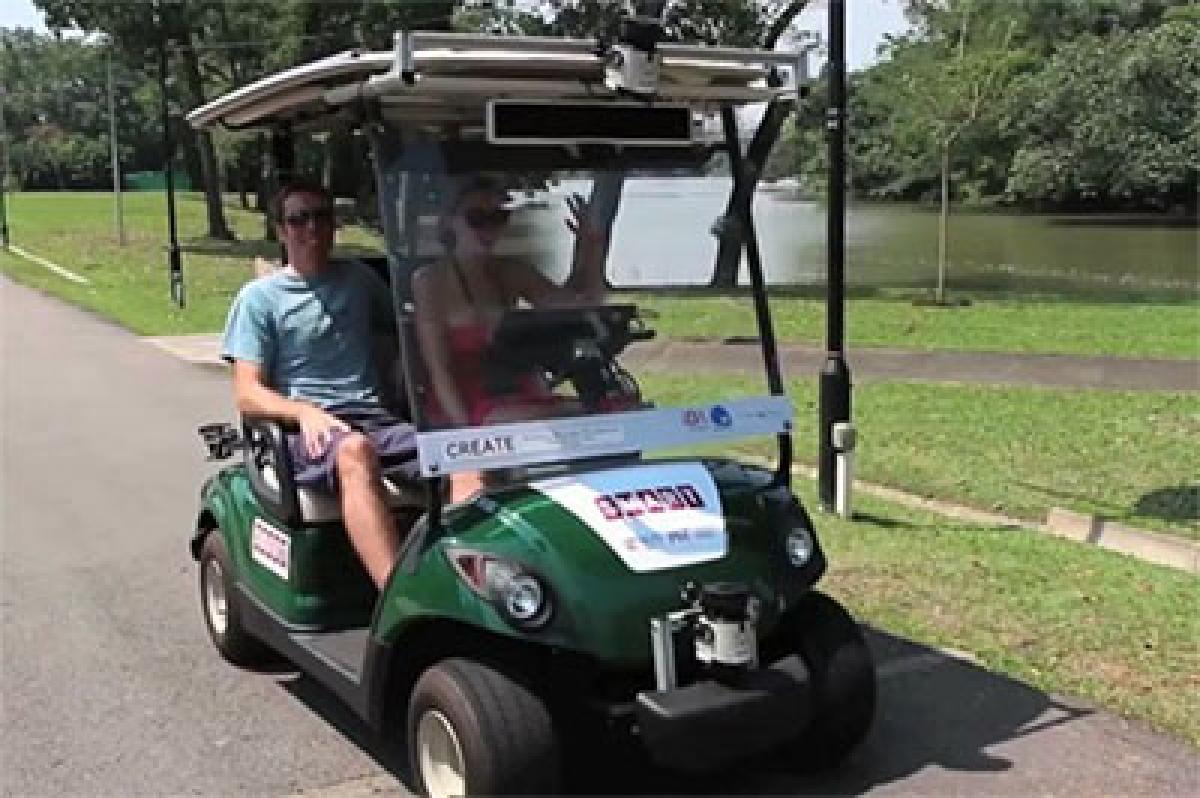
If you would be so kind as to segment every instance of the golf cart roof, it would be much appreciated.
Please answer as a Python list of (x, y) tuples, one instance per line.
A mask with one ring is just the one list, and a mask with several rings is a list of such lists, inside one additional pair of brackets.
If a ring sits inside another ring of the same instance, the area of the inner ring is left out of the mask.
[[(365, 102), (377, 102), (381, 117), (406, 124), (481, 124), (486, 101), (507, 97), (544, 100), (629, 101), (629, 94), (605, 85), (606, 53), (595, 40), (484, 36), (475, 34), (403, 32), (397, 34), (395, 52), (344, 52), (261, 79), (192, 111), (186, 118), (195, 128), (222, 126), (232, 129), (290, 127), (297, 129), (320, 129), (359, 119)], [(733, 105), (795, 99), (807, 77), (804, 54), (665, 43), (657, 45), (661, 58), (657, 88), (652, 97), (639, 97), (640, 101), (685, 104), (702, 111)]]

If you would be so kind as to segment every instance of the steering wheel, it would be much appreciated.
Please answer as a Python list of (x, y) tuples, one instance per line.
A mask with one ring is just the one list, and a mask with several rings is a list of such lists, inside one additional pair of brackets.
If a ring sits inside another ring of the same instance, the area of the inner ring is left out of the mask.
[(631, 342), (652, 339), (655, 333), (645, 325), (634, 305), (603, 305), (571, 308), (511, 310), (503, 317), (490, 346), (485, 368), (485, 383), (498, 394), (513, 392), (524, 375), (540, 372), (555, 386), (570, 381), (586, 410), (594, 412), (618, 402), (638, 401), (640, 394), (635, 380), (617, 364), (615, 359)]

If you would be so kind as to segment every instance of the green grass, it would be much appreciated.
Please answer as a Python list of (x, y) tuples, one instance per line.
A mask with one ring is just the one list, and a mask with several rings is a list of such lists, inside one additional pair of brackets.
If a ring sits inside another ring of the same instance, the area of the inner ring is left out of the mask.
[[(1073, 391), (1060, 389), (875, 382), (855, 387), (854, 416), (860, 439), (856, 468), (860, 479), (1027, 519), (1042, 520), (1049, 508), (1057, 506), (1200, 540), (1200, 471), (1196, 443), (1200, 438), (1200, 396), (1178, 392)], [(761, 379), (731, 376), (670, 376), (658, 374), (640, 377), (645, 394), (663, 405), (688, 405), (714, 397), (765, 393)], [(793, 381), (789, 388), (801, 425), (795, 435), (798, 459), (815, 464), (817, 403), (815, 381)], [(772, 445), (754, 441), (738, 444), (743, 451), (769, 455)]]
[[(261, 216), (228, 206), (227, 219), (242, 241), (233, 245), (205, 240), (204, 207), (196, 194), (181, 196), (178, 206), (188, 306), (179, 311), (167, 301), (165, 202), (160, 192), (125, 194), (129, 246), (119, 248), (115, 241), (111, 195), (104, 193), (23, 193), (9, 196), (9, 215), (15, 244), (91, 279), (91, 287), (78, 287), (25, 260), (0, 252), (0, 269), (22, 281), (99, 312), (142, 334), (162, 335), (220, 330), (232, 295), (250, 275), (250, 259), (257, 254), (275, 256), (277, 245), (263, 240)], [(906, 299), (851, 299), (847, 306), (847, 340), (853, 346), (1181, 358), (1200, 358), (1200, 305), (1193, 296), (1177, 303), (1090, 303), (1029, 299), (979, 300), (967, 308), (916, 307)], [(666, 337), (704, 337), (754, 334), (752, 306), (746, 297), (635, 295), (636, 301), (661, 314), (654, 326)], [(824, 340), (824, 304), (819, 300), (780, 296), (773, 299), (774, 317), (780, 340), (816, 344)], [(379, 249), (378, 236), (351, 226), (339, 235), (352, 251)]]
[[(156, 192), (124, 194), (127, 246), (117, 245), (111, 195), (102, 193), (33, 193), (9, 195), (9, 220), (13, 244), (89, 279), (90, 285), (80, 286), (24, 259), (0, 250), (0, 270), (27, 284), (90, 309), (144, 335), (166, 335), (216, 331), (222, 328), (231, 300), (240, 286), (252, 276), (251, 263), (253, 256), (278, 257), (278, 244), (263, 240), (262, 216), (227, 206), (226, 219), (241, 241), (232, 244), (206, 239), (205, 207), (197, 194), (178, 197), (178, 229), (186, 286), (187, 304), (183, 310), (170, 303), (166, 252), (167, 230), (164, 195)], [(354, 227), (341, 236), (346, 251), (360, 251), (379, 242), (370, 234)]]
[[(1160, 303), (1107, 303), (1043, 300), (1033, 298), (977, 299), (968, 307), (919, 307), (906, 298), (851, 298), (846, 305), (846, 338), (850, 346), (924, 350), (951, 350), (1169, 358), (1200, 358), (1200, 302)], [(748, 336), (757, 334), (752, 305), (747, 297), (669, 296), (637, 296), (638, 305), (658, 311), (655, 327), (668, 337)], [(822, 345), (825, 339), (825, 305), (823, 300), (775, 295), (771, 300), (772, 317), (777, 336), (782, 341)]]
[[(820, 514), (816, 519), (832, 567), (823, 587), (846, 603), (860, 620), (883, 631), (926, 644), (968, 651), (990, 669), (1018, 679), (1047, 692), (1079, 696), (1173, 734), (1200, 748), (1200, 583), (1195, 576), (1031, 532), (963, 525), (863, 497), (856, 503), (862, 519), (853, 523)], [(811, 487), (806, 481), (798, 486), (811, 505)]]

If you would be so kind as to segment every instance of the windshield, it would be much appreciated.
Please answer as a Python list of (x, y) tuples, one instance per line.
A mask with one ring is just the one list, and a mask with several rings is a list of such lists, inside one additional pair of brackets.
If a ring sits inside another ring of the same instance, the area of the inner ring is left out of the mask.
[[(689, 378), (689, 361), (662, 367), (671, 357), (671, 343), (658, 336), (653, 315), (638, 305), (638, 295), (613, 289), (615, 284), (672, 283), (659, 265), (687, 261), (708, 278), (720, 247), (712, 230), (727, 201), (731, 182), (717, 161), (690, 170), (480, 172), (425, 179), (408, 214), (417, 237), (402, 322), (411, 414), (423, 434), (422, 467), (429, 475), (469, 467), (551, 461), (710, 442), (730, 437), (781, 432), (788, 413), (783, 398), (768, 398), (763, 378), (757, 376), (734, 385)], [(748, 346), (739, 358), (761, 362), (760, 350)]]

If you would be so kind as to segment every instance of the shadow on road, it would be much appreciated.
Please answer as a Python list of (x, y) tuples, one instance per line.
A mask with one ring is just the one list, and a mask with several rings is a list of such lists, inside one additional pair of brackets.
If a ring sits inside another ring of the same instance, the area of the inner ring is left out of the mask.
[(410, 791), (415, 793), (415, 787), (408, 765), (404, 740), (377, 733), (368, 726), (332, 693), (315, 680), (302, 673), (296, 673), (290, 678), (280, 680), (281, 687), (317, 714)]
[[(997, 772), (1012, 768), (1011, 760), (988, 753), (990, 747), (1090, 715), (1090, 710), (1066, 706), (1040, 691), (956, 657), (870, 628), (866, 630), (879, 675), (879, 702), (875, 723), (866, 741), (836, 773), (817, 776), (791, 774), (783, 762), (751, 763), (728, 774), (698, 778), (658, 771), (625, 754), (617, 761), (598, 760), (571, 770), (568, 788), (572, 794), (647, 795), (789, 794), (798, 795), (859, 794), (873, 787), (900, 781), (930, 766), (950, 771)], [(308, 677), (300, 676), (280, 682), (287, 691), (315, 711), (396, 778), (412, 788), (401, 740), (389, 741), (372, 732), (330, 693)]]

